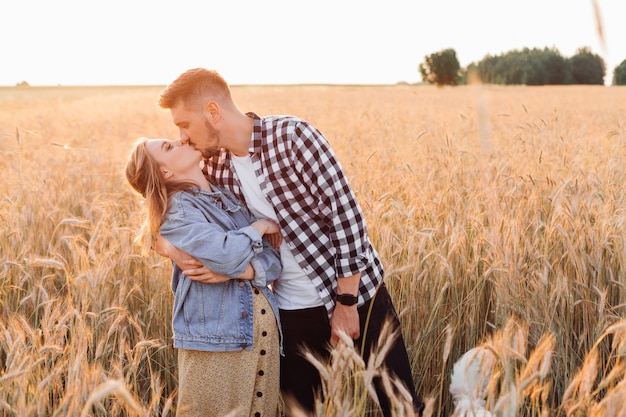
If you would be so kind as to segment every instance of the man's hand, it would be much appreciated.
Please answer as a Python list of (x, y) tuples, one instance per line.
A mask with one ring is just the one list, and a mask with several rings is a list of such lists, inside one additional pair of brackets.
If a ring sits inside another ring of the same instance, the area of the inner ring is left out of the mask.
[[(337, 302), (330, 321), (331, 327), (331, 337), (330, 342), (332, 346), (336, 345), (340, 339), (338, 334), (342, 331), (354, 340), (359, 338), (360, 334), (360, 327), (359, 316), (356, 304), (351, 306), (346, 306)], [(358, 295), (358, 291), (360, 283), (361, 273), (348, 277), (337, 278), (337, 294), (347, 294)]]
[(330, 342), (332, 346), (336, 346), (336, 345), (340, 339), (339, 332), (343, 332), (353, 339), (358, 339), (360, 335), (360, 329), (359, 316), (357, 308), (357, 305), (347, 306), (337, 303), (336, 304), (330, 321), (331, 327), (331, 335)]
[(157, 235), (155, 246), (155, 251), (161, 255), (170, 259), (181, 269), (186, 276), (193, 280), (206, 283), (217, 283), (224, 282), (230, 279), (229, 277), (215, 273), (207, 268), (199, 261), (176, 247), (160, 235)]
[(160, 255), (170, 259), (182, 270), (192, 267), (200, 267), (203, 265), (188, 254), (180, 250), (159, 234), (156, 238), (155, 247), (155, 251)]
[(261, 235), (266, 237), (268, 241), (273, 248), (278, 251), (283, 240), (283, 236), (280, 232), (280, 228), (278, 224), (274, 221), (270, 219), (258, 219), (250, 225), (257, 230)]
[[(195, 281), (211, 284), (220, 283), (230, 280), (229, 276), (218, 274), (208, 269), (200, 263), (201, 267), (191, 269), (183, 270), (184, 275)], [(185, 261), (185, 263), (198, 263), (193, 257), (191, 261)]]
[(276, 232), (276, 233), (267, 234), (266, 236), (270, 244), (275, 250), (279, 251), (283, 240), (283, 236), (280, 232)]

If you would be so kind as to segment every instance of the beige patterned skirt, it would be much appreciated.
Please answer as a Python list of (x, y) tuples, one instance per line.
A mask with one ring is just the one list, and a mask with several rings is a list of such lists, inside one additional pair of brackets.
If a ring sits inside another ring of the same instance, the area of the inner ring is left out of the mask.
[(279, 391), (279, 337), (277, 323), (269, 302), (260, 291), (253, 289), (254, 309), (254, 341), (251, 351), (213, 352), (178, 349), (178, 394), (177, 417), (274, 417), (278, 414)]

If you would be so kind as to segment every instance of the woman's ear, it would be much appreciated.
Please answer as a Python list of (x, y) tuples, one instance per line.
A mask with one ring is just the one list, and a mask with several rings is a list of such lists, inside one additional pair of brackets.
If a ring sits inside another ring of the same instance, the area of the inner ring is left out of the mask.
[(173, 174), (173, 172), (165, 169), (162, 169), (162, 172), (165, 179), (166, 179), (170, 178)]

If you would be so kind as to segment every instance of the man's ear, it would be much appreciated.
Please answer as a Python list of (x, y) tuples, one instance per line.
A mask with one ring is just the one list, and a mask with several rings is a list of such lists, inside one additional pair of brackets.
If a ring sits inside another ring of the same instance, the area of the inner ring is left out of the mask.
[(221, 111), (219, 104), (214, 101), (211, 101), (206, 104), (204, 109), (205, 111), (206, 116), (210, 119), (211, 122), (215, 122), (219, 120), (220, 119)]

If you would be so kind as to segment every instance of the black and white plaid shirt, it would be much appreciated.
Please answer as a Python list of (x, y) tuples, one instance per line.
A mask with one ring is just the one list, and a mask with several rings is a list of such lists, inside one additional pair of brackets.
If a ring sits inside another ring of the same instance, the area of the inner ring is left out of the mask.
[[(359, 305), (372, 298), (383, 277), (383, 266), (368, 237), (364, 216), (340, 164), (327, 140), (320, 131), (302, 119), (290, 116), (270, 116), (262, 118), (252, 112), (246, 114), (254, 120), (253, 136), (249, 151), (257, 179), (262, 191), (274, 208), (286, 242), (299, 264), (315, 285), (329, 314), (333, 311), (338, 278), (362, 273), (359, 291)], [(233, 191), (241, 200), (245, 201), (229, 152), (223, 149), (221, 153), (207, 162), (207, 173), (221, 185)]]

